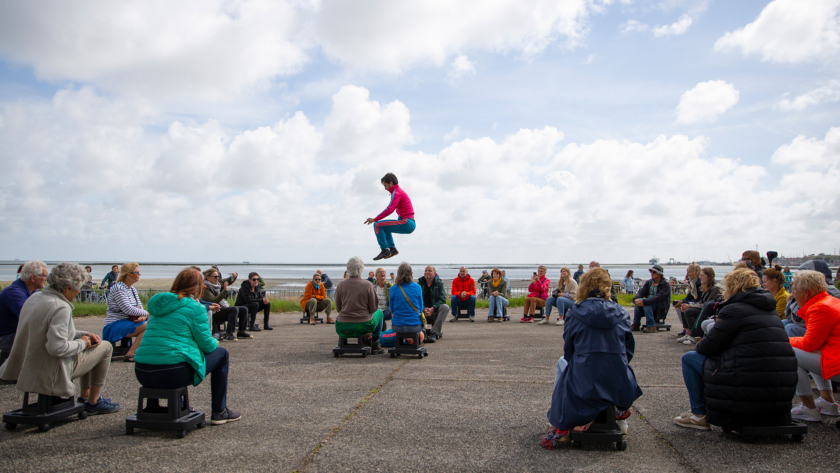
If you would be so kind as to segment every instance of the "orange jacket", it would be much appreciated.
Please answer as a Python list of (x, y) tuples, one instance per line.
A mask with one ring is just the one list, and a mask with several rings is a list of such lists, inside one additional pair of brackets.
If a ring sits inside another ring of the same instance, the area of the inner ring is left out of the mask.
[(813, 296), (804, 306), (799, 309), (797, 315), (806, 321), (806, 332), (804, 336), (790, 338), (791, 346), (807, 352), (821, 351), (821, 371), (824, 379), (828, 379), (840, 373), (840, 301), (825, 292)]
[[(462, 300), (467, 300), (471, 296), (475, 296), (476, 294), (475, 282), (468, 273), (463, 280), (459, 277), (457, 277), (453, 280), (452, 289), (451, 291), (453, 296), (458, 296)], [(461, 298), (460, 295), (461, 292), (467, 292), (467, 298)]]
[(304, 294), (301, 299), (300, 303), (303, 310), (305, 310), (306, 303), (312, 298), (314, 298), (318, 301), (322, 301), (326, 298), (326, 294), (324, 284), (320, 284), (318, 291), (314, 287), (311, 281), (306, 286)]

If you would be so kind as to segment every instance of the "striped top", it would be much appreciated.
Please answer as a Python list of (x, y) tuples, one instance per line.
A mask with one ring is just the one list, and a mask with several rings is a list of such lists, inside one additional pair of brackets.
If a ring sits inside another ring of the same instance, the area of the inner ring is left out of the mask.
[(105, 325), (121, 320), (127, 320), (129, 316), (149, 316), (148, 312), (142, 308), (142, 304), (136, 289), (128, 286), (122, 282), (118, 282), (112, 285), (107, 297), (108, 302), (106, 316)]

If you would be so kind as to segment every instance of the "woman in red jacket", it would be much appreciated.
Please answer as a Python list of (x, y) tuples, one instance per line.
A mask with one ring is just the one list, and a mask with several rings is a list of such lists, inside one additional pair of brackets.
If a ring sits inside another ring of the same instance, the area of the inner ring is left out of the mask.
[[(831, 381), (840, 382), (840, 301), (827, 293), (827, 283), (822, 272), (802, 270), (795, 274), (793, 282), (793, 295), (800, 306), (797, 315), (807, 322), (805, 336), (789, 338), (798, 362), (798, 382), (796, 391), (801, 403), (791, 410), (791, 418), (814, 422), (821, 422), (821, 415), (840, 416), (840, 410), (834, 400)], [(809, 379), (809, 373), (820, 391), (820, 397), (815, 403)]]
[(550, 280), (545, 277), (547, 270), (547, 266), (539, 265), (537, 274), (532, 276), (531, 283), (528, 288), (529, 292), (525, 302), (523, 316), (520, 322), (525, 323), (533, 323), (534, 319), (535, 309), (545, 307), (546, 301), (550, 286)]

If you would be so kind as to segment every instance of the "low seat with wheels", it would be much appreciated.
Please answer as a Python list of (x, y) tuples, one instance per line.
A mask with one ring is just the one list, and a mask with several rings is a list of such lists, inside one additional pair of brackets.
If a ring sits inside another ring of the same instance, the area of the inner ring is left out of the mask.
[[(306, 312), (304, 312), (302, 317), (300, 318), (300, 322), (301, 324), (306, 323), (308, 323), (310, 319), (309, 314), (308, 316)], [(319, 316), (317, 312), (316, 312), (314, 316), (314, 322), (317, 323), (324, 323), (324, 319), (320, 317)]]
[(389, 349), (390, 358), (395, 358), (401, 355), (416, 355), (421, 359), (429, 355), (425, 347), (420, 346), (420, 332), (416, 333), (397, 333), (396, 336), (395, 347)]
[(37, 401), (30, 404), (29, 399), (30, 393), (26, 392), (24, 395), (22, 408), (4, 414), (2, 420), (7, 430), (14, 430), (17, 425), (36, 425), (41, 432), (49, 431), (52, 423), (76, 414), (80, 420), (88, 417), (88, 413), (84, 409), (84, 404), (77, 402), (74, 397), (64, 398), (42, 394), (38, 394)]
[(583, 443), (595, 442), (602, 443), (614, 443), (617, 450), (622, 451), (626, 450), (627, 444), (623, 437), (621, 430), (616, 421), (615, 406), (610, 406), (599, 414), (587, 430), (583, 432), (577, 432), (573, 430), (569, 432), (569, 438), (575, 448), (581, 448)]
[[(503, 306), (502, 311), (502, 317), (503, 321), (508, 321), (511, 319), (510, 318), (507, 311), (507, 306)], [(488, 315), (488, 322), (492, 322), (494, 318), (493, 316)]]
[[(365, 345), (365, 336), (345, 338), (339, 337), (339, 341), (338, 346), (333, 349), (334, 358), (346, 354), (360, 354), (362, 359), (371, 354), (371, 347)], [(353, 340), (355, 339), (357, 343), (349, 343), (348, 340)]]
[[(136, 428), (151, 430), (176, 431), (178, 438), (185, 438), (187, 430), (193, 427), (202, 428), (206, 425), (204, 412), (190, 410), (188, 388), (185, 386), (177, 389), (160, 389), (140, 388), (139, 392), (137, 414), (129, 416), (126, 420), (126, 435), (131, 435)], [(166, 406), (161, 406), (160, 400), (166, 401)]]

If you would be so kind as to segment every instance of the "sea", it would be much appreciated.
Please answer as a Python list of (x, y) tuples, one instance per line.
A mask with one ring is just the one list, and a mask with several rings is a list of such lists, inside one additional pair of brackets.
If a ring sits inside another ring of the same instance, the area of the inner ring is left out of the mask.
[[(342, 279), (346, 266), (342, 264), (284, 264), (262, 263), (218, 263), (224, 276), (237, 271), (240, 281), (251, 272), (258, 272), (263, 279), (274, 279), (291, 280), (282, 282), (278, 287), (303, 287), (316, 270), (321, 270), (337, 282)], [(173, 279), (181, 269), (194, 264), (203, 270), (209, 268), (212, 263), (164, 263), (156, 262), (144, 263), (140, 262), (141, 279)], [(503, 265), (477, 264), (467, 266), (469, 274), (475, 279), (481, 276), (483, 270), (491, 271), (495, 266), (506, 271), (506, 276), (511, 280), (528, 280), (536, 270), (538, 265)], [(635, 278), (649, 279), (648, 264), (601, 264), (602, 268), (607, 269), (614, 280), (622, 280), (629, 270), (633, 270)], [(432, 264), (442, 279), (454, 279), (460, 270), (461, 264)], [(0, 262), (0, 281), (13, 281), (19, 265), (23, 262), (7, 262)], [(78, 262), (80, 265), (91, 265), (94, 281), (100, 281), (110, 270), (112, 263), (100, 263)], [(686, 274), (687, 265), (674, 265), (662, 264), (665, 276), (682, 280)], [(560, 269), (565, 266), (573, 273), (577, 270), (577, 264), (552, 264), (548, 266), (548, 278), (553, 281), (559, 279)], [(398, 265), (385, 263), (366, 266), (366, 271), (372, 271), (381, 266), (389, 273), (396, 273)], [(732, 265), (713, 265), (717, 279), (732, 270)], [(415, 277), (422, 276), (426, 263), (413, 265)], [(49, 269), (59, 262), (46, 262)]]

